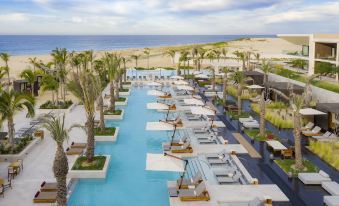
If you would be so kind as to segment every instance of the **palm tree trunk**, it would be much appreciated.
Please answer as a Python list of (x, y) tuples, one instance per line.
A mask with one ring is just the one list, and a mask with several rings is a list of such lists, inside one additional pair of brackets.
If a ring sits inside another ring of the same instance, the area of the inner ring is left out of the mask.
[(294, 130), (295, 148), (295, 168), (299, 170), (301, 170), (304, 168), (302, 160), (301, 143), (301, 137), (300, 133), (301, 129), (301, 118), (299, 112), (299, 111), (294, 114)]
[(261, 95), (260, 102), (260, 133), (259, 131), (260, 136), (264, 137), (265, 135), (265, 113), (266, 113), (264, 94), (264, 90)]
[(147, 57), (147, 67), (149, 70), (149, 54)]
[(227, 77), (224, 77), (223, 86), (223, 100), (224, 106), (226, 106), (227, 98)]
[(66, 99), (66, 89), (65, 82), (63, 82), (63, 100), (65, 103)]
[(99, 97), (99, 106), (98, 104), (100, 111), (100, 121), (99, 126), (102, 132), (105, 128), (104, 116), (103, 107), (103, 101), (102, 94), (100, 94)]
[(115, 106), (115, 102), (114, 87), (114, 83), (112, 80), (110, 83), (110, 105), (109, 109), (110, 111), (114, 111)]
[(12, 116), (8, 117), (8, 136), (9, 144), (12, 146), (14, 146), (14, 121)]
[(93, 114), (89, 114), (87, 117), (86, 128), (87, 126), (87, 147), (86, 154), (87, 160), (88, 162), (92, 162), (94, 157), (94, 116)]
[(67, 204), (67, 192), (66, 179), (68, 171), (68, 164), (67, 157), (63, 149), (62, 143), (58, 144), (53, 165), (54, 176), (55, 176), (57, 183), (57, 194), (56, 201), (58, 206), (66, 206)]
[(213, 68), (212, 73), (212, 90), (215, 91), (215, 72)]
[(237, 104), (238, 108), (238, 115), (240, 116), (241, 115), (242, 103), (241, 99), (242, 93), (242, 89), (240, 85), (238, 87), (238, 98), (237, 96), (238, 106)]
[(55, 100), (54, 95), (54, 91), (52, 89), (51, 93), (52, 91), (52, 102), (55, 107)]

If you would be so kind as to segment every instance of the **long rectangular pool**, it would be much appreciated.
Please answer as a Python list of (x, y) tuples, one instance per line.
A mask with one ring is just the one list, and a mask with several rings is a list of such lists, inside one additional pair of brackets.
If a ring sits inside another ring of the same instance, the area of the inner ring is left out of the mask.
[(161, 143), (168, 140), (170, 135), (165, 132), (150, 132), (145, 130), (146, 121), (157, 121), (164, 118), (164, 114), (159, 113), (155, 111), (146, 109), (146, 103), (156, 101), (154, 97), (147, 95), (147, 88), (133, 88), (128, 101), (128, 106), (124, 108), (125, 112), (124, 120), (120, 121), (110, 121), (106, 122), (106, 126), (115, 126), (120, 128), (118, 139), (116, 143), (96, 143), (95, 154), (106, 154), (111, 155), (110, 165), (106, 179), (102, 180), (96, 180), (92, 179), (84, 180), (79, 180), (68, 202), (68, 206), (104, 206), (108, 205), (127, 206), (137, 205), (140, 206), (165, 206), (169, 205), (167, 189), (166, 185), (168, 180), (173, 180), (179, 178), (179, 173), (169, 172), (146, 171), (146, 153), (162, 153)]

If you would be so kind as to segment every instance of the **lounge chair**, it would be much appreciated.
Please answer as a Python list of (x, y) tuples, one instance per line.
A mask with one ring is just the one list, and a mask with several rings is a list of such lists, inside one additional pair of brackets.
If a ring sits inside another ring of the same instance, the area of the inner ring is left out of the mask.
[(259, 122), (255, 120), (253, 121), (245, 122), (243, 123), (243, 127), (249, 129), (258, 129), (259, 127)]
[(319, 126), (315, 126), (312, 130), (308, 131), (302, 131), (302, 134), (305, 136), (311, 137), (314, 136), (320, 136), (321, 134), (320, 135), (321, 128)]
[(228, 177), (231, 175), (229, 174), (234, 174), (237, 169), (235, 166), (230, 166), (232, 167), (228, 167), (224, 169), (213, 170), (214, 175), (217, 177)]
[(207, 159), (207, 161), (211, 166), (215, 165), (219, 165), (230, 164), (230, 162), (231, 160), (229, 155), (223, 155), (225, 156), (221, 159)]
[(232, 174), (234, 175), (227, 177), (216, 177), (217, 180), (219, 184), (227, 184), (239, 182), (239, 181), (241, 177), (242, 176), (240, 172), (234, 171), (236, 172)]
[(223, 151), (222, 151), (218, 153), (211, 153), (205, 154), (206, 159), (221, 159), (219, 158), (227, 155), (228, 155), (224, 149)]
[(239, 118), (239, 122), (243, 124), (244, 122), (248, 122), (255, 121), (253, 117), (251, 116), (247, 117), (249, 118)]
[(71, 148), (86, 148), (87, 147), (87, 143), (78, 143), (72, 142), (71, 144)]
[(174, 153), (193, 153), (193, 151), (192, 147), (191, 147), (189, 142), (184, 143), (182, 146), (172, 146), (171, 148), (171, 152)]
[(312, 122), (308, 122), (305, 126), (300, 129), (303, 131), (310, 130), (314, 127), (314, 123)]
[(324, 134), (317, 136), (313, 136), (311, 137), (317, 140), (325, 139), (329, 138), (332, 133), (328, 131), (327, 130)]
[(40, 191), (43, 192), (53, 192), (57, 191), (57, 184), (56, 182), (50, 183), (48, 183), (44, 181), (41, 185)]
[(321, 183), (323, 189), (324, 189), (330, 194), (334, 196), (339, 196), (339, 184), (337, 182), (333, 181), (326, 181)]
[(179, 190), (179, 191), (178, 195), (181, 201), (209, 201), (210, 199), (210, 197), (205, 185), (204, 182), (202, 182), (194, 189)]
[(338, 206), (339, 204), (339, 196), (324, 196), (324, 203), (328, 206)]
[(83, 148), (67, 148), (66, 150), (66, 154), (69, 155), (79, 155), (83, 154), (84, 150)]
[(262, 96), (258, 95), (256, 97), (250, 98), (250, 101), (256, 103), (260, 101), (260, 97)]
[(210, 132), (208, 131), (210, 130), (206, 127), (202, 128), (193, 128), (193, 132), (196, 134), (202, 134)]
[(201, 144), (217, 144), (216, 140), (211, 138), (212, 139), (197, 139), (200, 145)]
[(321, 170), (317, 173), (300, 173), (299, 172), (298, 177), (304, 184), (309, 185), (319, 185), (326, 181), (331, 181), (331, 180), (328, 174)]
[(272, 205), (270, 204), (265, 204), (263, 200), (260, 200), (258, 197), (248, 202), (226, 202), (228, 203), (224, 202), (223, 201), (222, 206), (259, 206)]
[(35, 195), (33, 201), (35, 203), (55, 203), (56, 201), (57, 192), (42, 192), (38, 191)]
[(202, 182), (203, 180), (202, 174), (199, 172), (198, 172), (191, 178), (184, 178), (182, 181), (181, 178), (177, 180), (177, 184), (179, 187), (181, 183), (181, 187), (180, 189), (186, 188), (187, 190), (189, 185), (190, 187), (191, 185), (195, 186)]

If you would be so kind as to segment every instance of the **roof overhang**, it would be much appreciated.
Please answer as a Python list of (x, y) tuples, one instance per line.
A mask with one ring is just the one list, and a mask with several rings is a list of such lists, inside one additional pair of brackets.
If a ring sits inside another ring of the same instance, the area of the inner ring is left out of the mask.
[(280, 38), (285, 40), (291, 43), (298, 45), (309, 45), (309, 43), (311, 35), (309, 34), (278, 34), (277, 36)]

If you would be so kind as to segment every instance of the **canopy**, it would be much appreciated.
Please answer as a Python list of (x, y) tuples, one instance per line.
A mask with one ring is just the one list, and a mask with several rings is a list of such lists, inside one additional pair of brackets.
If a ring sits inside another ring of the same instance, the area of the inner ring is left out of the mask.
[(163, 110), (167, 110), (169, 107), (169, 106), (163, 103), (153, 102), (155, 103), (147, 103), (147, 109)]
[(182, 85), (184, 86), (177, 86), (177, 89), (180, 90), (194, 91), (194, 88), (190, 86)]
[(194, 76), (197, 78), (204, 79), (208, 79), (209, 77), (207, 75), (203, 74), (199, 74)]
[(250, 85), (245, 87), (248, 87), (246, 88), (253, 89), (261, 89), (266, 88), (259, 85)]
[(160, 86), (163, 84), (156, 82), (150, 82), (146, 84), (149, 86)]
[(157, 154), (147, 153), (146, 162), (146, 170), (159, 171), (181, 172), (184, 172), (184, 162), (178, 159), (172, 158), (174, 157), (164, 156), (164, 154)]
[(170, 124), (171, 123), (161, 122), (147, 122), (146, 126), (146, 130), (151, 131), (173, 131), (174, 129), (174, 125)]
[(147, 93), (147, 95), (152, 96), (161, 96), (165, 95), (165, 92), (157, 90), (149, 90)]
[(315, 109), (311, 108), (303, 108), (305, 109), (301, 109), (299, 113), (304, 116), (308, 116), (321, 115), (325, 115), (325, 113)]
[(203, 101), (199, 99), (191, 98), (189, 99), (184, 99), (184, 103), (188, 105), (194, 105), (201, 106), (205, 105)]
[(174, 79), (183, 80), (185, 78), (181, 76), (172, 76), (169, 78)]
[(177, 80), (179, 81), (175, 81), (174, 84), (177, 85), (188, 85), (189, 83), (183, 80)]
[(213, 111), (213, 109), (209, 107), (195, 106), (193, 107), (191, 107), (191, 112), (192, 114), (201, 115), (213, 115), (213, 117), (216, 113), (214, 109)]

